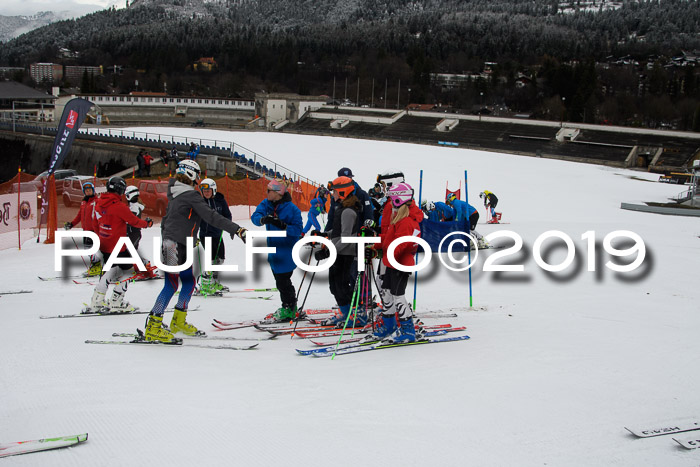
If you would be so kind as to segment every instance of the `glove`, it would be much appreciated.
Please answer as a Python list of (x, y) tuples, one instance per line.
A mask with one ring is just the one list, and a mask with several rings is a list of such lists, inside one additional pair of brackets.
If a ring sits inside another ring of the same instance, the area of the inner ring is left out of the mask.
[(375, 227), (376, 224), (375, 223), (373, 219), (368, 219), (364, 221), (364, 227), (371, 228)]
[(330, 257), (330, 253), (329, 249), (324, 247), (325, 248), (320, 249), (319, 251), (315, 252), (314, 256), (317, 261), (320, 261), (329, 257)]
[(361, 227), (360, 231), (360, 235), (366, 237), (372, 237), (376, 236), (376, 233), (373, 228), (369, 227), (368, 228), (366, 225)]
[(264, 225), (269, 224), (273, 217), (272, 215), (265, 215), (267, 216), (263, 216), (260, 220), (261, 225)]
[(368, 245), (368, 246), (365, 247), (365, 258), (374, 259), (379, 257), (379, 251)]
[(67, 230), (68, 230), (72, 229), (73, 225), (71, 222), (66, 222), (64, 225), (64, 229)]
[(271, 225), (276, 227), (281, 230), (285, 230), (287, 226), (287, 224), (282, 221), (277, 217), (272, 217), (272, 219), (270, 219), (268, 223)]
[(310, 233), (310, 235), (315, 236), (319, 236), (323, 237), (328, 238), (329, 236), (327, 232), (323, 232), (316, 230), (312, 230)]
[(149, 228), (153, 226), (153, 220), (149, 217), (148, 216), (145, 220), (147, 223), (148, 224), (147, 227), (149, 227)]
[(245, 228), (239, 227), (235, 234), (237, 236), (245, 243), (246, 243), (247, 231)]

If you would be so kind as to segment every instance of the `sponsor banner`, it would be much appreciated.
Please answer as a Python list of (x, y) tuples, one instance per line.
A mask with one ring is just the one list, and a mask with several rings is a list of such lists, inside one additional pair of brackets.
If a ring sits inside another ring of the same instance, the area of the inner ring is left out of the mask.
[(31, 229), (37, 227), (37, 200), (35, 192), (29, 193), (20, 193), (19, 202), (17, 194), (0, 195), (0, 234), (11, 232), (17, 232), (18, 228), (18, 216), (19, 218), (19, 230)]

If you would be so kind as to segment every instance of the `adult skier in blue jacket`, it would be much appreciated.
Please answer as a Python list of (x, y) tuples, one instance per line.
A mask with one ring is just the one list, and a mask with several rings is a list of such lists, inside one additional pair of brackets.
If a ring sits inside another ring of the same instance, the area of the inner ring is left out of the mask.
[(479, 217), (478, 211), (471, 205), (464, 201), (458, 200), (455, 194), (451, 193), (446, 200), (448, 205), (454, 209), (455, 215), (454, 221), (462, 221), (467, 220), (469, 223), (471, 233), (474, 234), (478, 241), (478, 248), (487, 248), (488, 245), (483, 237), (476, 229)]
[(268, 254), (268, 260), (275, 278), (277, 288), (280, 293), (282, 304), (274, 313), (265, 318), (265, 322), (281, 322), (296, 319), (297, 309), (296, 291), (291, 281), (291, 277), (296, 266), (292, 259), (292, 248), (301, 237), (302, 227), (302, 219), (300, 209), (292, 203), (291, 196), (283, 182), (272, 180), (267, 186), (267, 198), (260, 203), (251, 217), (252, 222), (258, 226), (265, 225), (267, 231), (286, 231), (287, 237), (273, 238), (267, 238), (267, 247), (276, 247), (276, 252)]

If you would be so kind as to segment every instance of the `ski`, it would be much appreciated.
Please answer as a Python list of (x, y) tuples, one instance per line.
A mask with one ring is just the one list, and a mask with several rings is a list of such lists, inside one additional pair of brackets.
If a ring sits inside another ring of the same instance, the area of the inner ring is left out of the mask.
[(250, 289), (230, 290), (229, 289), (228, 293), (236, 293), (257, 292), (278, 292), (278, 288), (248, 288)]
[[(347, 349), (351, 348), (377, 344), (381, 342), (381, 339), (375, 340), (363, 341), (364, 337), (363, 337), (346, 340), (339, 343), (344, 346), (338, 349)], [(325, 345), (321, 348), (315, 348), (303, 350), (301, 349), (295, 349), (302, 355), (310, 355), (316, 353), (329, 352), (333, 352), (338, 344), (337, 341), (329, 345)], [(435, 337), (448, 334), (448, 330), (435, 330), (424, 334), (424, 338)], [(350, 345), (343, 345), (345, 344), (352, 344)]]
[(683, 438), (676, 437), (672, 438), (676, 442), (683, 447), (687, 449), (697, 449), (700, 445), (700, 435), (693, 435), (695, 436), (690, 436)]
[(10, 291), (0, 292), (0, 295), (19, 294), (32, 293), (34, 292), (31, 290), (20, 290), (16, 291)]
[(7, 443), (0, 444), (0, 457), (8, 457), (13, 455), (17, 455), (36, 452), (68, 447), (87, 441), (88, 433), (58, 437)]
[(90, 344), (126, 345), (145, 345), (169, 347), (192, 347), (223, 350), (249, 350), (256, 347), (260, 344), (257, 343), (245, 346), (213, 345), (209, 345), (196, 342), (192, 340), (183, 341), (182, 339), (176, 338), (170, 343), (166, 343), (158, 341), (148, 341), (143, 338), (140, 330), (138, 330), (139, 336), (132, 340), (123, 341), (115, 340), (86, 340), (85, 343)]
[[(317, 331), (313, 330), (304, 330), (293, 332), (298, 337), (304, 339), (323, 337), (328, 337), (339, 336), (342, 334), (348, 334), (353, 333), (353, 328), (348, 328), (343, 332), (342, 328), (334, 328), (327, 330), (321, 330)], [(446, 329), (451, 328), (451, 324), (444, 324), (440, 325), (423, 326), (423, 329), (435, 330), (436, 329)], [(354, 334), (362, 333), (362, 334), (372, 331), (372, 326), (366, 326), (362, 328), (354, 328)], [(276, 332), (270, 331), (275, 334), (289, 334), (293, 331), (288, 331)]]
[[(131, 312), (124, 312), (82, 313), (71, 314), (49, 315), (43, 315), (38, 318), (42, 319), (70, 318), (92, 317), (103, 316), (135, 315), (142, 314), (149, 314), (151, 310), (142, 310), (138, 309)], [(201, 305), (195, 305), (197, 306), (188, 309), (188, 311), (195, 311), (199, 309)], [(167, 312), (172, 312), (175, 310), (173, 308), (169, 308), (164, 311)]]
[(216, 328), (216, 330), (222, 331), (240, 329), (255, 326), (253, 325), (259, 324), (259, 321), (251, 321), (235, 323), (227, 323), (225, 326), (216, 320), (213, 320), (212, 326)]
[(440, 338), (419, 340), (414, 342), (400, 343), (374, 344), (362, 346), (353, 346), (344, 348), (340, 348), (334, 351), (312, 353), (311, 355), (315, 357), (331, 357), (336, 355), (340, 355), (356, 353), (377, 350), (400, 347), (414, 346), (450, 342), (463, 341), (471, 338), (465, 334), (464, 336), (460, 336)]
[[(200, 336), (178, 336), (179, 339), (190, 340), (188, 339), (201, 340), (206, 340), (210, 341), (215, 340), (220, 340), (227, 341), (231, 340), (246, 341), (264, 341), (271, 340), (277, 338), (274, 335), (269, 337), (263, 338), (245, 338), (217, 336), (202, 335)], [(112, 334), (112, 337), (128, 337), (135, 338), (140, 336), (136, 333), (116, 333), (116, 332)]]
[(626, 427), (624, 428), (634, 435), (641, 438), (645, 438), (683, 432), (696, 430), (700, 430), (700, 422), (683, 422), (670, 424), (653, 428), (637, 429), (633, 429)]
[[(70, 279), (77, 279), (89, 277), (84, 274), (75, 275), (61, 276), (49, 276), (47, 277), (37, 276), (40, 280), (45, 281), (61, 280)], [(91, 276), (94, 277), (98, 277), (99, 279), (99, 276)]]
[[(459, 316), (455, 313), (450, 313), (428, 312), (423, 313), (414, 313), (413, 317), (420, 319), (427, 319), (450, 318), (455, 318)], [(308, 322), (316, 324), (320, 324), (328, 318), (308, 318)]]
[[(118, 284), (124, 282), (139, 282), (155, 280), (161, 279), (165, 278), (163, 276), (149, 277), (138, 278), (133, 276), (123, 280), (117, 281), (112, 284)], [(96, 282), (88, 280), (82, 281), (76, 279), (72, 279), (72, 282), (78, 285), (88, 285), (95, 286)], [(97, 275), (93, 277), (98, 278)]]
[[(456, 327), (452, 328), (442, 329), (431, 331), (424, 335), (430, 337), (428, 336), (440, 335), (449, 333), (453, 332), (457, 332), (466, 330), (466, 327)], [(308, 340), (313, 344), (320, 347), (325, 347), (334, 346), (338, 344), (338, 340), (326, 341), (325, 342), (313, 340), (313, 337)], [(340, 344), (356, 343), (362, 341), (365, 337), (352, 337), (354, 338), (343, 339)]]

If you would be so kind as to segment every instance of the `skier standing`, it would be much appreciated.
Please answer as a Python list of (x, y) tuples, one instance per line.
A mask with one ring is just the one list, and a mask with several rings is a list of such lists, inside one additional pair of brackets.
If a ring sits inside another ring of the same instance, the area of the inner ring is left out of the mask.
[[(217, 183), (212, 179), (208, 178), (201, 181), (199, 185), (200, 190), (205, 201), (210, 208), (228, 220), (232, 220), (232, 215), (227, 202), (223, 194), (217, 192)], [(211, 255), (210, 259), (212, 265), (218, 265), (223, 264), (225, 257), (225, 247), (223, 239), (223, 233), (221, 229), (214, 226), (210, 225), (203, 220), (200, 226), (199, 237), (200, 241), (204, 246), (205, 238), (211, 238)], [(211, 294), (222, 291), (226, 291), (229, 289), (218, 282), (218, 271), (203, 272), (200, 287), (200, 291), (204, 294)]]
[[(420, 236), (420, 223), (424, 217), (422, 212), (416, 205), (413, 199), (414, 192), (410, 185), (403, 183), (396, 183), (387, 191), (388, 203), (391, 209), (388, 222), (383, 219), (382, 223), (387, 225), (382, 227), (381, 243), (374, 245), (373, 250), (383, 250), (382, 262), (387, 271), (383, 275), (380, 292), (384, 308), (373, 333), (365, 338), (366, 341), (375, 340), (380, 340), (388, 338), (393, 342), (412, 342), (416, 340), (415, 324), (413, 320), (413, 311), (405, 296), (406, 287), (411, 273), (400, 271), (389, 264), (386, 252), (393, 241), (404, 236)], [(394, 251), (394, 256), (397, 262), (405, 266), (415, 266), (415, 254), (418, 247), (417, 243), (406, 242), (399, 245)]]
[[(350, 169), (346, 167), (340, 169), (337, 173), (338, 177), (346, 177), (350, 178), (353, 184), (355, 197), (359, 200), (361, 208), (360, 215), (357, 220), (358, 222), (358, 228), (361, 226), (374, 227), (374, 217), (372, 204), (368, 195), (353, 179), (354, 175)], [(327, 232), (333, 227), (335, 209), (338, 203), (331, 197), (331, 204), (328, 213), (328, 219), (325, 231)]]
[[(162, 248), (163, 263), (168, 266), (178, 266), (185, 263), (187, 255), (186, 246), (187, 238), (197, 236), (200, 223), (203, 219), (209, 224), (226, 231), (233, 237), (235, 235), (245, 242), (247, 230), (214, 212), (195, 189), (200, 177), (200, 167), (195, 161), (185, 160), (179, 163), (175, 177), (169, 181), (167, 192), (169, 203), (161, 224), (161, 229), (163, 241)], [(146, 340), (152, 341), (171, 342), (174, 338), (173, 333), (181, 332), (187, 335), (204, 335), (196, 327), (186, 322), (187, 307), (195, 287), (192, 265), (179, 273), (165, 273), (164, 285), (147, 319), (145, 334)], [(178, 287), (178, 281), (182, 281), (182, 287), (169, 330), (163, 327), (163, 313)]]
[(280, 293), (281, 305), (275, 312), (267, 316), (263, 321), (267, 323), (288, 321), (297, 318), (297, 302), (296, 291), (291, 281), (291, 277), (296, 267), (291, 254), (294, 244), (301, 238), (302, 224), (301, 212), (297, 206), (293, 204), (291, 196), (283, 182), (272, 179), (267, 186), (267, 198), (260, 203), (251, 217), (252, 222), (257, 226), (265, 225), (266, 231), (286, 231), (286, 237), (276, 238), (271, 237), (267, 238), (267, 247), (276, 247), (276, 252), (268, 254), (268, 260), (276, 282), (276, 286)]
[[(82, 186), (84, 197), (82, 201), (78, 212), (73, 220), (64, 224), (65, 230), (70, 230), (75, 226), (82, 223), (83, 231), (95, 231), (96, 225), (94, 218), (94, 209), (95, 203), (98, 198), (96, 197), (94, 184), (91, 182), (85, 182)], [(85, 275), (89, 277), (94, 276), (99, 276), (102, 272), (102, 264), (99, 255), (91, 255), (91, 263)], [(92, 247), (93, 243), (91, 239), (87, 237), (83, 237), (83, 246), (87, 248)]]
[[(129, 205), (129, 209), (136, 217), (141, 218), (141, 215), (145, 208), (139, 201), (139, 189), (135, 186), (128, 186), (126, 189), (124, 194)], [(142, 237), (141, 228), (135, 227), (127, 224), (126, 228), (127, 232), (127, 235), (136, 249), (138, 249)], [(141, 256), (145, 263), (146, 271), (139, 272), (136, 276), (142, 279), (152, 278), (156, 278), (155, 267), (151, 265), (150, 261), (146, 260)]]
[[(154, 223), (149, 217), (144, 220), (137, 218), (122, 201), (121, 198), (126, 189), (126, 183), (122, 177), (114, 176), (107, 181), (107, 192), (100, 197), (95, 204), (95, 219), (100, 240), (100, 250), (105, 259), (116, 252), (118, 257), (131, 257), (125, 245), (118, 252), (114, 251), (118, 240), (127, 235), (126, 228), (127, 224), (139, 228), (151, 227)], [(132, 269), (133, 264), (117, 264), (104, 273), (94, 290), (90, 305), (83, 312), (90, 313), (105, 311), (112, 313), (127, 313), (135, 311), (134, 307), (124, 300), (128, 285), (128, 281), (117, 282), (128, 270)], [(108, 303), (105, 302), (106, 293), (110, 284), (116, 283), (111, 297)]]
[[(335, 211), (331, 227), (327, 233), (337, 252), (337, 258), (329, 270), (329, 287), (339, 307), (339, 312), (333, 317), (325, 321), (325, 325), (343, 326), (348, 318), (352, 301), (355, 282), (355, 275), (352, 270), (352, 266), (356, 259), (356, 245), (351, 243), (342, 243), (341, 237), (356, 237), (359, 231), (358, 219), (361, 215), (361, 202), (355, 194), (355, 185), (352, 179), (346, 176), (341, 176), (332, 181), (331, 192), (335, 203)], [(315, 258), (320, 261), (330, 256), (330, 250), (324, 246), (315, 253)], [(366, 318), (357, 312), (355, 320), (349, 320), (350, 327), (354, 321), (356, 326), (364, 326)]]
[(324, 201), (320, 198), (314, 198), (310, 203), (310, 208), (307, 217), (307, 222), (302, 231), (303, 234), (306, 234), (313, 226), (315, 230), (320, 231), (321, 227), (318, 221), (317, 216), (323, 211)]
[(455, 214), (455, 221), (459, 221), (468, 220), (470, 227), (470, 231), (477, 237), (477, 248), (487, 248), (488, 244), (481, 234), (476, 229), (479, 217), (479, 213), (473, 206), (464, 201), (458, 200), (453, 192), (452, 193), (447, 196), (447, 204), (453, 207)]

